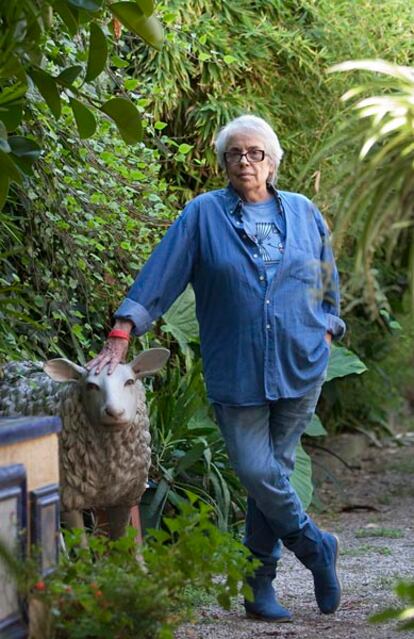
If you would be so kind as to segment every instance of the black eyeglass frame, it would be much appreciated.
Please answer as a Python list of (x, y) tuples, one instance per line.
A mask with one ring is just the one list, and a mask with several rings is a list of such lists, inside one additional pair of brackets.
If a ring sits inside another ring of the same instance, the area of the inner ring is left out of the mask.
[[(243, 157), (246, 157), (247, 161), (251, 163), (258, 163), (264, 161), (267, 154), (264, 150), (257, 149), (253, 149), (243, 153), (236, 152), (232, 151), (226, 152), (223, 155), (226, 164), (231, 164), (231, 165), (240, 163)], [(254, 159), (248, 156), (252, 153), (258, 153), (259, 151), (262, 155), (261, 159)], [(239, 159), (229, 162), (228, 158), (230, 155), (234, 158), (236, 157)]]

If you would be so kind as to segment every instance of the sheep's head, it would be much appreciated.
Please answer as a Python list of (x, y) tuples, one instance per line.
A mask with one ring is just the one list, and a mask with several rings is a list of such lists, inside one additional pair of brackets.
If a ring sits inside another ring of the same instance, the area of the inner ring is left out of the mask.
[(80, 384), (83, 407), (90, 422), (95, 426), (110, 429), (121, 429), (126, 427), (134, 420), (140, 393), (141, 385), (140, 378), (153, 374), (163, 366), (171, 353), (166, 348), (156, 348), (141, 352), (132, 362), (125, 364), (119, 364), (109, 376), (106, 367), (96, 375), (94, 369), (90, 371), (65, 359), (55, 359), (45, 362), (43, 371), (56, 382), (72, 382)]

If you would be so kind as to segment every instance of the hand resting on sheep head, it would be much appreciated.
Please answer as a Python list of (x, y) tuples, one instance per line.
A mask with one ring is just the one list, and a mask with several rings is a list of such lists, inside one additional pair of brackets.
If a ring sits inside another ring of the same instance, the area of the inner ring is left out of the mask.
[(108, 375), (112, 374), (119, 363), (125, 361), (128, 349), (129, 339), (133, 326), (132, 322), (128, 320), (121, 320), (117, 319), (114, 325), (114, 329), (118, 329), (127, 336), (125, 340), (118, 337), (108, 337), (100, 353), (94, 358), (86, 364), (86, 368), (90, 370), (94, 369), (95, 374), (99, 374), (105, 366)]

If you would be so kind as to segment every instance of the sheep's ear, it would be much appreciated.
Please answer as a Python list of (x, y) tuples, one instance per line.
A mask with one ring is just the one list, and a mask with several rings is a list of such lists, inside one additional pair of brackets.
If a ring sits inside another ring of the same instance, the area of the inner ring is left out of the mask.
[(170, 355), (170, 351), (165, 348), (153, 348), (140, 353), (130, 364), (137, 376), (138, 377), (142, 377), (153, 374), (159, 370), (167, 361)]
[(48, 376), (53, 380), (59, 382), (75, 381), (78, 380), (85, 375), (86, 369), (68, 360), (61, 358), (49, 360), (43, 364), (43, 369)]

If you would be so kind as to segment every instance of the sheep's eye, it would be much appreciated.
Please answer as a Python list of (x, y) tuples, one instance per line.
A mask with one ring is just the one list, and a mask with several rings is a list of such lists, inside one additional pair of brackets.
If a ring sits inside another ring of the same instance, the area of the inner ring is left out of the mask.
[(129, 379), (125, 382), (125, 386), (130, 386), (134, 385), (135, 381), (134, 379)]
[(99, 386), (98, 385), (91, 382), (88, 382), (86, 386), (87, 390), (90, 391), (95, 391), (99, 390)]

